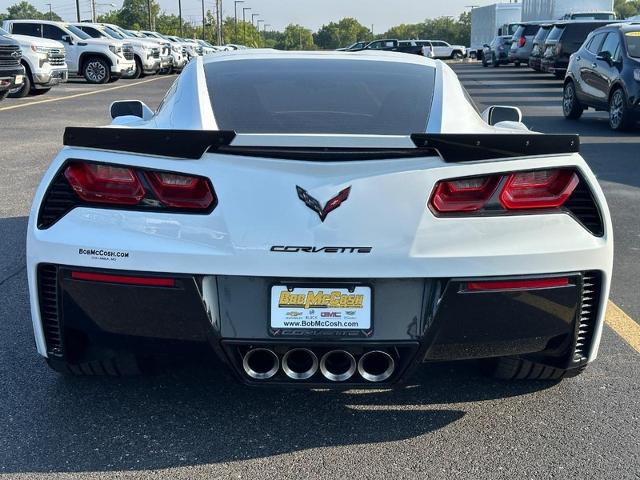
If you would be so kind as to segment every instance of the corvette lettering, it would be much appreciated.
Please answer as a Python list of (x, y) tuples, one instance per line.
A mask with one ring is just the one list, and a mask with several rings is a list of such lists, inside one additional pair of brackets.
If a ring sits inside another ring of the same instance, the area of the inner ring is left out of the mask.
[(352, 253), (366, 254), (371, 253), (373, 247), (334, 247), (330, 246), (324, 247), (302, 246), (287, 246), (279, 245), (270, 247), (270, 251), (284, 253), (325, 253), (329, 254)]
[[(364, 295), (360, 294), (346, 294), (339, 291), (334, 291), (327, 293), (321, 290), (316, 292), (309, 291), (305, 294), (299, 294), (286, 291), (280, 292), (278, 303), (279, 308), (303, 308), (307, 309), (312, 308), (342, 308), (346, 307), (360, 309), (364, 307)], [(328, 316), (334, 316), (333, 314)]]

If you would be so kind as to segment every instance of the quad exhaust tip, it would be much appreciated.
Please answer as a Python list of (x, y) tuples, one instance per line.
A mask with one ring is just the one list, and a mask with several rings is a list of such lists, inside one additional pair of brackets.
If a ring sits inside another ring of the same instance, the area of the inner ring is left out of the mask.
[(338, 382), (347, 380), (353, 376), (356, 371), (357, 367), (356, 361), (353, 355), (346, 351), (342, 350), (333, 350), (324, 354), (320, 361), (320, 370), (323, 376), (329, 380)]
[(393, 373), (395, 369), (395, 362), (391, 355), (383, 351), (375, 350), (366, 353), (358, 360), (358, 373), (366, 380), (372, 382), (380, 382), (388, 379)]
[(264, 380), (272, 378), (278, 371), (280, 364), (278, 356), (272, 350), (264, 348), (255, 348), (247, 352), (243, 359), (243, 368), (246, 374), (250, 377), (257, 380)]
[(318, 371), (319, 365), (318, 359), (315, 353), (306, 348), (295, 348), (288, 351), (284, 356), (282, 360), (282, 368), (285, 374), (290, 378), (296, 380), (305, 380), (313, 376)]

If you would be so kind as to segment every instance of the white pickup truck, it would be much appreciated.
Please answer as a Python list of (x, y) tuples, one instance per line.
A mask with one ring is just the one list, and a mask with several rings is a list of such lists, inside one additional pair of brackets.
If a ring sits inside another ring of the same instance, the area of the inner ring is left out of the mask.
[(22, 98), (29, 94), (42, 94), (48, 92), (53, 86), (67, 81), (68, 71), (65, 59), (65, 49), (62, 43), (52, 40), (20, 35), (8, 35), (19, 44), (22, 52), (21, 63), (25, 69), (25, 74), (23, 83), (10, 90), (8, 96), (12, 98)]
[(116, 39), (95, 39), (69, 23), (40, 20), (5, 20), (2, 27), (12, 34), (22, 35), (39, 38), (44, 38), (61, 42), (65, 44), (65, 54), (69, 75), (83, 76), (90, 83), (105, 83), (116, 80), (123, 76), (129, 76), (135, 69), (133, 49), (131, 45)]
[(135, 70), (131, 77), (136, 79), (142, 77), (155, 74), (160, 71), (160, 47), (154, 42), (134, 37), (128, 37), (123, 33), (106, 24), (80, 22), (72, 24), (94, 38), (111, 38), (124, 41), (133, 46), (135, 66)]

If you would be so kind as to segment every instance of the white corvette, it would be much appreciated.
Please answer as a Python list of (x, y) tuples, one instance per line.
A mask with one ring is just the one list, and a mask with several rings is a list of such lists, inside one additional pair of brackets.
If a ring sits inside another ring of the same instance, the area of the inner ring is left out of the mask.
[(405, 379), (423, 362), (483, 358), (502, 378), (555, 379), (578, 374), (597, 354), (611, 277), (613, 246), (611, 222), (603, 192), (580, 154), (577, 136), (535, 134), (521, 124), (518, 109), (497, 106), (480, 115), (448, 65), (418, 56), (379, 52), (290, 53), (246, 50), (193, 60), (173, 84), (156, 113), (137, 101), (116, 102), (111, 109), (113, 125), (103, 128), (67, 128), (63, 148), (52, 162), (35, 196), (27, 237), (29, 289), (37, 349), (55, 371), (74, 374), (125, 374), (145, 369), (151, 359), (211, 348), (244, 381), (254, 384), (287, 383), (303, 385), (381, 385)]

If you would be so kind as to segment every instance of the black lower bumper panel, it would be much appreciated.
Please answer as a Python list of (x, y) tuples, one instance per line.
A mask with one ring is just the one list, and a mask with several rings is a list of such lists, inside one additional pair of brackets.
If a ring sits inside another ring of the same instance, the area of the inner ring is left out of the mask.
[[(594, 330), (601, 287), (599, 272), (562, 274), (565, 284), (546, 288), (469, 290), (469, 283), (487, 279), (358, 279), (348, 280), (286, 279), (230, 276), (197, 276), (73, 268), (42, 264), (38, 270), (39, 299), (48, 355), (70, 363), (80, 363), (125, 353), (145, 355), (183, 353), (198, 350), (196, 346), (211, 346), (242, 380), (249, 383), (338, 384), (373, 384), (359, 370), (360, 359), (369, 352), (382, 352), (366, 357), (378, 369), (393, 365), (392, 372), (379, 383), (392, 383), (406, 378), (419, 363), (506, 356), (523, 356), (540, 359), (559, 368), (574, 368), (585, 364)], [(287, 336), (273, 336), (268, 328), (270, 289), (275, 283), (302, 282), (366, 284), (373, 290), (373, 330), (368, 337), (345, 335), (306, 335), (303, 331)], [(320, 366), (307, 378), (301, 379), (287, 373), (283, 367), (285, 355), (296, 348), (311, 351), (303, 361), (321, 360), (328, 352), (345, 351), (342, 360), (355, 361), (356, 369), (346, 380), (334, 381), (324, 375)], [(252, 378), (243, 362), (248, 352), (256, 348), (274, 352), (278, 365), (277, 372), (267, 378)]]

